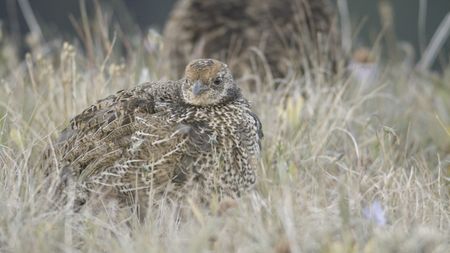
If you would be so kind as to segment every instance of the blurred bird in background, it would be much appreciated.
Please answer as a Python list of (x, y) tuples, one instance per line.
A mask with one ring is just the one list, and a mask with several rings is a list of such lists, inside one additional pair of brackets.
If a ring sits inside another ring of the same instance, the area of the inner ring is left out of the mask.
[(336, 16), (328, 0), (211, 0), (207, 1), (197, 0), (179, 0), (173, 9), (164, 30), (165, 46), (165, 54), (170, 63), (170, 69), (177, 74), (181, 73), (186, 63), (193, 57), (214, 57), (228, 62), (232, 70), (239, 77), (250, 71), (255, 66), (254, 56), (263, 64), (265, 73), (270, 72), (274, 78), (281, 78), (299, 69), (303, 70), (315, 68), (327, 73), (332, 73), (338, 68), (337, 60), (341, 52), (338, 33), (335, 26)]

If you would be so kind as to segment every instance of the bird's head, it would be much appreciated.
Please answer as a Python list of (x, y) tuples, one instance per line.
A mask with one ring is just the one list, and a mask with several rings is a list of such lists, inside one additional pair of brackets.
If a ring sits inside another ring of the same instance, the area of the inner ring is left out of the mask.
[(188, 64), (185, 70), (185, 78), (182, 87), (182, 96), (185, 102), (192, 105), (203, 106), (213, 105), (232, 101), (240, 96), (240, 91), (235, 82), (227, 65), (219, 61), (212, 59), (197, 59)]

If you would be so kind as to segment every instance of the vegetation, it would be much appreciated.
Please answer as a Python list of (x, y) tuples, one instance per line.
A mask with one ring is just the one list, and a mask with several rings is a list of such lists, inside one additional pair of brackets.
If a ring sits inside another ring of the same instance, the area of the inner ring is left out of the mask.
[[(15, 56), (15, 46), (5, 33), (0, 37), (0, 252), (286, 252), (449, 252), (450, 216), (450, 65), (439, 74), (418, 70), (402, 61), (383, 62), (377, 58), (375, 63), (356, 69), (349, 75), (338, 72), (333, 80), (321, 77), (320, 69), (311, 69), (278, 81), (259, 73), (242, 79), (242, 87), (263, 122), (265, 136), (258, 183), (254, 191), (238, 200), (225, 200), (205, 208), (193, 202), (187, 202), (182, 215), (176, 207), (163, 206), (149, 212), (143, 222), (132, 212), (120, 212), (105, 205), (105, 212), (96, 213), (86, 210), (76, 213), (69, 207), (55, 207), (52, 201), (52, 184), (57, 178), (57, 172), (46, 178), (39, 164), (45, 148), (51, 145), (70, 118), (95, 101), (120, 89), (129, 88), (143, 81), (170, 77), (170, 73), (162, 67), (165, 60), (159, 56), (163, 46), (158, 33), (151, 31), (143, 36), (125, 37), (107, 30), (103, 18), (91, 21), (83, 20), (79, 27), (81, 44), (56, 41), (29, 40), (31, 51), (22, 59)], [(247, 91), (244, 79), (253, 79), (255, 92)], [(373, 72), (367, 79), (359, 78), (368, 67)], [(280, 82), (279, 89), (273, 90), (272, 82)], [(256, 53), (255, 60), (261, 60)]]

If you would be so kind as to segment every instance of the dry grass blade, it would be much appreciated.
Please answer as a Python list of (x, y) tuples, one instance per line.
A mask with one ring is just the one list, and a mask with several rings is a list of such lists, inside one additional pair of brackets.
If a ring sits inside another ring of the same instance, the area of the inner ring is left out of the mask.
[(424, 71), (428, 70), (433, 64), (435, 60), (449, 36), (450, 36), (450, 13), (448, 13), (438, 27), (435, 32), (422, 57), (418, 63), (417, 66), (418, 69)]
[[(145, 70), (151, 78), (171, 75), (158, 69), (158, 63), (162, 62), (160, 36), (127, 35), (126, 57), (117, 43), (122, 43), (120, 31), (109, 41), (112, 31), (97, 27), (106, 16), (97, 11), (98, 23), (85, 18), (76, 26), (86, 50), (67, 43), (42, 55), (32, 49), (27, 59), (18, 59), (11, 55), (0, 55), (0, 119), (0, 252), (296, 252), (325, 252), (329, 253), (352, 252), (399, 252), (450, 253), (449, 236), (450, 230), (450, 90), (445, 88), (450, 82), (450, 75), (424, 76), (394, 61), (380, 67), (380, 74), (372, 81), (374, 85), (363, 90), (358, 79), (337, 72), (331, 85), (317, 63), (306, 63), (307, 68), (301, 70), (294, 65), (288, 78), (274, 78), (270, 73), (270, 67), (259, 49), (252, 50), (254, 69), (246, 78), (255, 82), (256, 92), (245, 93), (261, 120), (265, 135), (255, 190), (235, 200), (215, 201), (208, 209), (193, 200), (183, 203), (162, 203), (141, 213), (144, 218), (136, 216), (138, 207), (119, 209), (112, 201), (93, 201), (86, 204), (90, 207), (75, 213), (70, 204), (58, 208), (52, 198), (60, 179), (60, 171), (51, 171), (49, 177), (41, 166), (44, 149), (49, 151), (49, 163), (57, 163), (55, 141), (59, 132), (69, 120), (95, 101), (119, 90), (132, 87)], [(418, 67), (428, 69), (450, 29), (450, 16), (446, 17)], [(6, 52), (12, 45), (0, 40), (0, 52)], [(75, 191), (68, 191), (68, 197), (74, 199)], [(443, 84), (444, 88), (435, 90), (436, 83)], [(445, 73), (449, 73), (450, 66), (445, 66)]]

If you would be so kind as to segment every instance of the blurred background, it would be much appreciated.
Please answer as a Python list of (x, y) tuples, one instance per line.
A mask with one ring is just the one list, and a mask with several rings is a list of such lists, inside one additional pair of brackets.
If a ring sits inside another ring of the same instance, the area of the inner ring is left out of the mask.
[[(380, 18), (383, 12), (380, 8), (380, 3), (390, 3), (394, 14), (393, 26), (396, 41), (403, 42), (413, 59), (417, 60), (426, 47), (441, 22), (450, 11), (450, 0), (350, 0), (344, 1), (332, 0), (337, 9), (338, 3), (347, 3), (352, 29), (357, 33), (354, 40), (354, 45), (371, 47), (379, 35), (383, 25)], [(24, 14), (31, 11), (44, 38), (62, 37), (66, 40), (70, 40), (77, 36), (74, 24), (83, 14), (80, 10), (80, 0), (0, 0), (0, 15), (1, 29), (9, 34), (15, 42), (25, 53), (26, 49), (25, 39), (30, 30), (29, 24), (36, 23)], [(162, 32), (171, 9), (177, 0), (110, 0), (110, 1), (85, 1), (86, 7), (86, 16), (93, 16), (95, 11), (94, 4), (97, 2), (110, 13), (114, 25), (128, 33), (139, 33), (146, 32), (150, 27)], [(450, 41), (447, 40), (435, 65), (442, 66), (448, 63), (450, 52)]]

